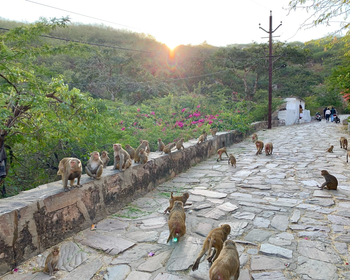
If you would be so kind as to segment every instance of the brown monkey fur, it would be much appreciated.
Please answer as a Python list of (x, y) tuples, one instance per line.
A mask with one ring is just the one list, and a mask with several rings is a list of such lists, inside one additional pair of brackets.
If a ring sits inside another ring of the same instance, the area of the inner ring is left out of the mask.
[(163, 150), (161, 154), (165, 153), (166, 154), (170, 154), (172, 149), (176, 146), (176, 143), (171, 143), (167, 145), (166, 145)]
[(269, 142), (265, 144), (265, 153), (268, 157), (268, 155), (272, 155), (273, 149), (273, 144), (270, 142)]
[(257, 150), (257, 151), (256, 155), (261, 154), (262, 154), (262, 151), (264, 147), (264, 143), (262, 141), (258, 140), (255, 142), (255, 143)]
[(172, 239), (177, 236), (179, 242), (180, 237), (182, 237), (185, 233), (186, 235), (186, 227), (185, 223), (186, 217), (184, 210), (182, 201), (175, 201), (172, 209), (170, 212), (168, 223), (170, 233), (168, 238), (167, 243)]
[(116, 143), (118, 144), (113, 144), (114, 156), (114, 165), (113, 169), (119, 169), (119, 171), (123, 171), (130, 167), (132, 165), (132, 161), (128, 152), (123, 149), (121, 145), (121, 144)]
[(252, 136), (252, 141), (255, 143), (258, 139), (258, 137), (256, 133), (255, 132)]
[(163, 150), (165, 146), (165, 144), (163, 143), (161, 138), (158, 138), (158, 151), (163, 151)]
[(180, 201), (184, 204), (182, 205), (185, 206), (187, 201), (189, 197), (189, 193), (187, 192), (183, 193), (183, 195), (181, 196), (173, 196), (173, 192), (171, 192), (171, 196), (169, 200), (170, 205), (169, 206), (164, 212), (165, 215), (166, 213), (171, 211), (174, 205), (174, 202), (176, 201)]
[(184, 138), (181, 138), (176, 144), (176, 146), (177, 150), (181, 150), (181, 148), (185, 149), (183, 145), (184, 141)]
[(331, 144), (330, 148), (328, 148), (326, 152), (333, 153), (333, 150), (334, 146), (332, 145)]
[(211, 128), (210, 131), (212, 135), (212, 137), (215, 137), (218, 130), (217, 128)]
[(198, 144), (199, 144), (206, 141), (207, 139), (207, 134), (204, 130), (203, 133), (198, 139), (197, 145)]
[(103, 170), (103, 161), (101, 160), (99, 152), (95, 151), (91, 153), (90, 154), (90, 158), (85, 169), (87, 175), (93, 178), (98, 180), (102, 178), (101, 177)]
[(328, 189), (329, 190), (337, 190), (338, 182), (335, 176), (329, 174), (328, 171), (324, 170), (321, 170), (321, 174), (325, 179), (326, 180), (319, 188), (323, 189), (324, 188)]
[(76, 158), (63, 158), (59, 163), (57, 175), (61, 175), (64, 189), (64, 191), (68, 191), (68, 180), (70, 180), (70, 186), (73, 187), (75, 178), (77, 178), (77, 186), (80, 186), (80, 180), (82, 172), (82, 165), (80, 160)]
[(135, 163), (139, 163), (140, 162), (140, 158), (139, 153), (140, 153), (140, 149), (144, 149), (144, 150), (148, 155), (149, 151), (150, 153), (149, 144), (147, 140), (142, 140), (142, 141), (138, 148), (136, 149), (135, 154), (134, 161)]
[(110, 160), (109, 156), (108, 158), (108, 153), (107, 151), (103, 151), (101, 154), (101, 159), (103, 163), (103, 167), (105, 168), (107, 167)]
[(229, 154), (228, 164), (232, 163), (231, 164), (231, 166), (237, 167), (236, 166), (236, 159), (233, 154)]
[(219, 256), (214, 262), (211, 267), (209, 271), (209, 276), (210, 280), (229, 280), (232, 275), (234, 280), (238, 280), (240, 273), (240, 266), (239, 255), (236, 246), (235, 242), (231, 240), (226, 240)]
[(131, 159), (134, 159), (135, 155), (135, 149), (128, 144), (125, 145), (125, 149), (129, 154)]
[(341, 137), (340, 140), (340, 148), (342, 148), (346, 150), (347, 150), (348, 142), (346, 138), (345, 137)]
[(347, 164), (348, 162), (348, 158), (350, 155), (350, 151), (347, 150), (347, 156), (346, 154)]
[(219, 159), (218, 157), (217, 161), (221, 161), (222, 159), (222, 154), (225, 153), (227, 157), (229, 157), (226, 150), (226, 147), (224, 147), (219, 149), (218, 148), (217, 152), (219, 155)]
[(53, 276), (54, 272), (59, 260), (59, 254), (60, 250), (58, 246), (55, 246), (52, 251), (47, 257), (45, 263), (45, 267), (43, 270), (43, 272), (50, 275), (51, 276)]
[[(227, 224), (224, 224), (219, 227), (211, 230), (208, 234), (203, 244), (202, 249), (199, 254), (192, 268), (192, 272), (193, 271), (197, 270), (201, 259), (203, 255), (207, 252), (207, 258), (208, 262), (212, 263), (213, 262), (218, 258), (223, 247), (223, 245), (231, 231), (231, 227)], [(211, 252), (211, 248), (215, 248), (214, 249), (211, 255)]]
[(148, 159), (148, 157), (144, 149), (140, 149), (139, 154), (140, 159), (140, 163), (143, 164), (147, 163)]

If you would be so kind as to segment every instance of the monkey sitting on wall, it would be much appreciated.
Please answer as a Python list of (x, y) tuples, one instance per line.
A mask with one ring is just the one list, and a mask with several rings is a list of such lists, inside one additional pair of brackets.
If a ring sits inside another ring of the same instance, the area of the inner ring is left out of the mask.
[(207, 139), (207, 134), (204, 130), (202, 135), (200, 135), (200, 138), (199, 136), (198, 140), (197, 144), (199, 144), (206, 141)]
[(167, 240), (167, 244), (171, 239), (176, 238), (179, 240), (180, 236), (181, 238), (185, 233), (186, 235), (186, 227), (185, 223), (186, 217), (183, 206), (183, 203), (180, 201), (175, 201), (172, 209), (170, 213), (168, 222), (169, 232), (170, 230), (169, 236)]
[(182, 205), (185, 206), (187, 201), (189, 197), (189, 193), (187, 192), (183, 193), (183, 195), (181, 196), (173, 196), (173, 192), (171, 192), (171, 196), (169, 200), (170, 205), (169, 206), (164, 212), (165, 215), (166, 213), (171, 211), (174, 205), (174, 202), (176, 201), (180, 201), (184, 204)]
[(163, 143), (161, 138), (158, 138), (158, 151), (161, 151), (162, 152), (165, 146), (165, 144)]
[(238, 280), (240, 273), (240, 264), (239, 255), (236, 246), (235, 242), (231, 240), (226, 240), (219, 256), (214, 262), (211, 267), (209, 271), (209, 276), (210, 280), (229, 280), (232, 275), (234, 280)]
[(76, 158), (63, 158), (59, 163), (57, 175), (61, 175), (64, 189), (64, 191), (68, 191), (68, 180), (70, 180), (70, 186), (73, 187), (75, 178), (77, 178), (77, 185), (75, 186), (80, 186), (80, 180), (82, 172), (82, 165), (80, 160)]
[(140, 159), (140, 163), (143, 164), (147, 163), (148, 159), (148, 157), (144, 149), (140, 149), (139, 154)]
[(338, 181), (335, 176), (329, 174), (328, 171), (322, 169), (321, 174), (325, 179), (326, 180), (319, 188), (323, 189), (324, 188), (328, 189), (329, 190), (337, 190), (338, 182)]
[(85, 168), (87, 175), (93, 178), (98, 180), (102, 178), (101, 177), (103, 170), (103, 163), (100, 157), (99, 152), (95, 151), (90, 154), (90, 158)]
[(211, 128), (210, 131), (212, 135), (212, 137), (215, 137), (218, 130), (217, 128)]
[(184, 138), (181, 138), (176, 144), (176, 146), (177, 150), (181, 150), (181, 148), (185, 149), (183, 145), (184, 141)]
[(171, 150), (176, 146), (176, 143), (171, 143), (167, 145), (166, 145), (163, 150), (161, 154), (162, 155), (163, 153), (167, 154), (171, 154)]
[[(224, 224), (219, 227), (211, 230), (208, 234), (203, 244), (202, 249), (197, 258), (192, 268), (192, 272), (198, 269), (199, 264), (200, 260), (205, 253), (208, 252), (207, 255), (208, 255), (207, 260), (211, 263), (215, 261), (218, 257), (219, 256), (222, 249), (223, 245), (231, 231), (231, 227), (227, 224)], [(214, 248), (213, 252), (211, 255), (211, 248)]]
[[(130, 167), (132, 165), (132, 161), (128, 152), (124, 150), (121, 146), (121, 144), (113, 144), (114, 156), (114, 169), (119, 169), (119, 171), (123, 171)], [(119, 164), (119, 166), (116, 165)]]
[(138, 148), (136, 149), (135, 154), (134, 162), (137, 163), (141, 162), (140, 161), (140, 159), (139, 152), (140, 154), (140, 149), (144, 149), (144, 151), (148, 154), (150, 151), (149, 144), (147, 140), (142, 140), (142, 141)]
[(129, 154), (131, 159), (134, 159), (135, 157), (135, 149), (128, 144), (125, 145), (125, 149)]
[(103, 167), (105, 168), (107, 167), (110, 160), (109, 156), (108, 158), (108, 153), (107, 151), (103, 151), (101, 154), (101, 159), (103, 163)]

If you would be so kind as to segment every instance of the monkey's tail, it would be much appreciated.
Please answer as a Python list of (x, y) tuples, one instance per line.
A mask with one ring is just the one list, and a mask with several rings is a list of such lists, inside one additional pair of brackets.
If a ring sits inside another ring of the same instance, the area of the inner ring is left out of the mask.
[(210, 255), (213, 243), (213, 238), (211, 238), (209, 244), (208, 248), (207, 259), (211, 258), (210, 257)]
[(173, 227), (170, 232), (169, 235), (167, 242), (167, 244), (174, 235), (175, 233), (175, 227)]

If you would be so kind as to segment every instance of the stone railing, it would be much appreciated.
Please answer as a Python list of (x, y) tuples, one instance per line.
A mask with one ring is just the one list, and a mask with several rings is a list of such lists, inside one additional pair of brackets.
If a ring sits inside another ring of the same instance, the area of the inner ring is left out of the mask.
[(158, 152), (151, 153), (149, 161), (145, 164), (135, 164), (124, 172), (112, 170), (112, 166), (105, 169), (101, 180), (91, 180), (87, 175), (83, 175), (81, 181), (82, 187), (64, 193), (61, 181), (46, 184), (12, 197), (0, 200), (0, 276), (14, 268), (20, 263), (73, 235), (78, 232), (87, 228), (111, 214), (116, 212), (135, 199), (141, 197), (161, 183), (166, 181), (181, 173), (212, 155), (224, 145), (229, 146), (240, 141), (253, 132), (266, 127), (266, 121), (252, 124), (251, 129), (245, 135), (235, 131), (218, 133), (216, 137), (208, 137), (208, 141), (197, 145), (195, 141), (185, 142), (185, 150), (175, 151), (170, 155), (162, 155)]

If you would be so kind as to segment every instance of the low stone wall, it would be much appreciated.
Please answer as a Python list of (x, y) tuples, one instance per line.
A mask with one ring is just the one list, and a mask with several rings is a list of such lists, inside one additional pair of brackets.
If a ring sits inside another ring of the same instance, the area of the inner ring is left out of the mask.
[(86, 175), (82, 175), (82, 187), (64, 193), (61, 181), (50, 183), (22, 193), (16, 196), (0, 200), (0, 276), (14, 268), (20, 263), (73, 235), (78, 232), (87, 228), (111, 214), (116, 212), (135, 199), (144, 195), (158, 185), (189, 169), (192, 165), (196, 164), (208, 158), (224, 145), (229, 146), (242, 140), (248, 135), (267, 126), (266, 122), (253, 123), (250, 130), (245, 135), (235, 131), (218, 133), (216, 137), (209, 137), (208, 141), (197, 145), (195, 141), (185, 142), (185, 150), (177, 151), (169, 155), (161, 155), (157, 153), (150, 153), (150, 159), (145, 165), (135, 164), (130, 168), (123, 172), (112, 170), (112, 166), (105, 169), (101, 180), (92, 180)]

